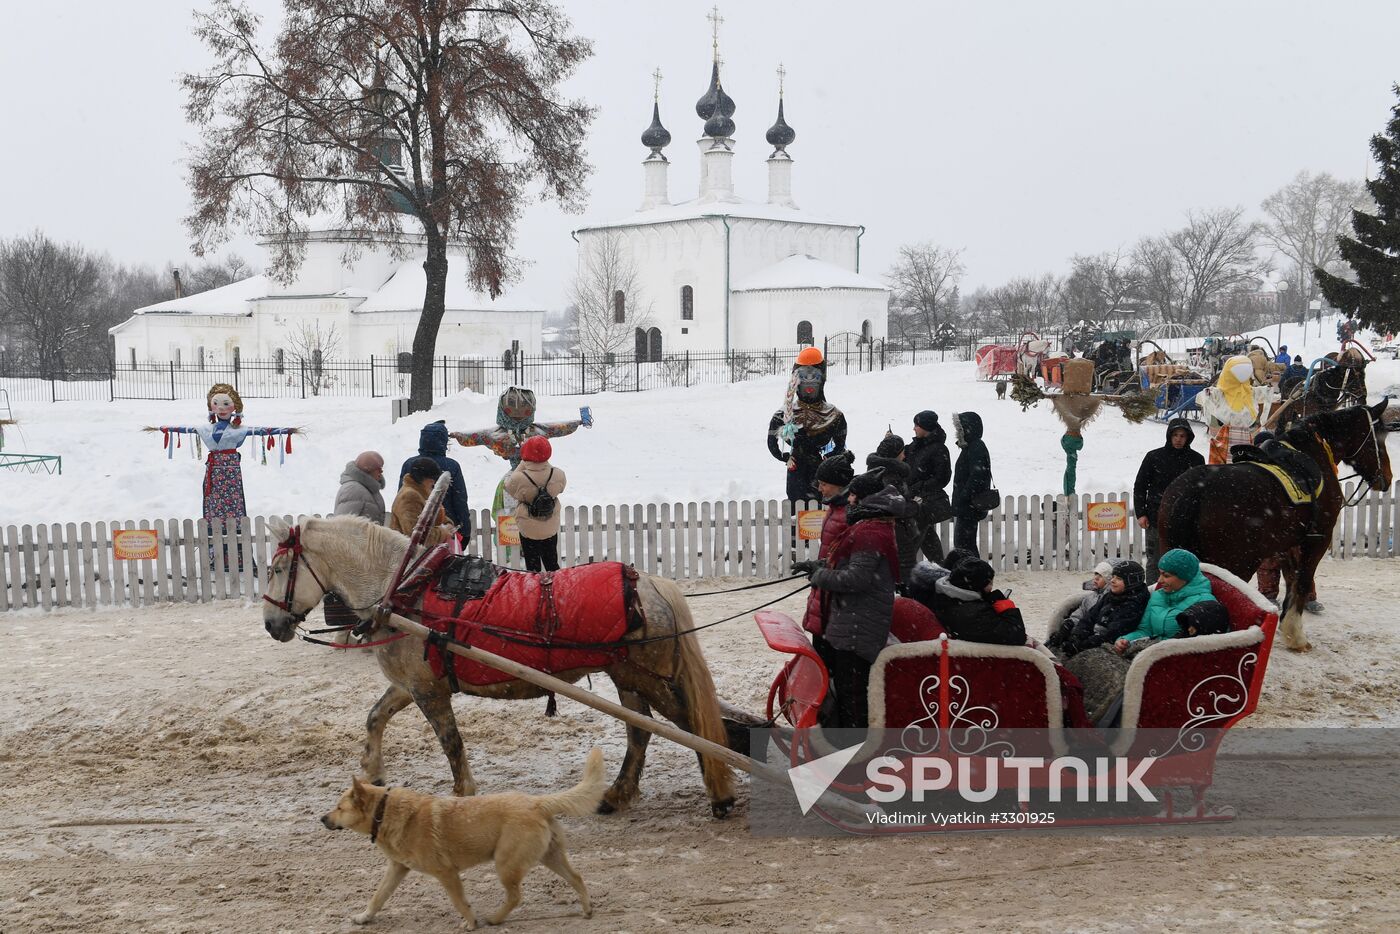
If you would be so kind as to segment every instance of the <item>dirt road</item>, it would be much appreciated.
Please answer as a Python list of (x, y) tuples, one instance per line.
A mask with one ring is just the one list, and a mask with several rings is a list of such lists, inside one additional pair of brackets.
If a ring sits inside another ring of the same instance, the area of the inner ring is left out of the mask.
[[(0, 838), (0, 932), (345, 932), (377, 882), (381, 861), (364, 836), (324, 831), (315, 818), (331, 806), (356, 766), (364, 715), (384, 685), (371, 657), (269, 640), (257, 607), (206, 605), (149, 611), (5, 616), (0, 621), (0, 795), (7, 831)], [(658, 740), (651, 747), (640, 803), (626, 815), (567, 820), (573, 861), (592, 891), (597, 915), (583, 922), (570, 889), (542, 869), (526, 880), (525, 900), (504, 929), (526, 931), (858, 930), (1316, 928), (1400, 928), (1400, 849), (1391, 837), (1255, 838), (1184, 833), (1165, 837), (986, 834), (890, 839), (761, 840), (748, 833), (745, 791), (737, 815), (722, 823), (709, 818), (692, 753)], [(1276, 651), (1254, 725), (1400, 725), (1400, 632), (1389, 607), (1400, 588), (1400, 566), (1351, 560), (1323, 565), (1322, 589), (1329, 613), (1307, 621), (1317, 650), (1306, 657)], [(614, 769), (623, 750), (623, 729), (597, 713), (560, 699), (559, 717), (545, 718), (543, 701), (514, 704), (457, 698), (456, 706), (481, 790), (552, 790), (573, 783), (590, 746), (601, 745)], [(740, 622), (704, 632), (704, 648), (725, 698), (756, 711), (778, 663), (749, 623)], [(410, 709), (392, 723), (385, 741), (390, 782), (438, 792), (450, 790), (448, 769), (425, 722)], [(456, 915), (435, 882), (412, 876), (371, 929), (443, 933), (458, 930)], [(1006, 575), (1037, 627), (1045, 610), (1079, 584), (1070, 574)], [(698, 622), (737, 612), (763, 599), (752, 592), (693, 601)], [(488, 866), (466, 873), (467, 894), (479, 910), (498, 904), (501, 890)]]

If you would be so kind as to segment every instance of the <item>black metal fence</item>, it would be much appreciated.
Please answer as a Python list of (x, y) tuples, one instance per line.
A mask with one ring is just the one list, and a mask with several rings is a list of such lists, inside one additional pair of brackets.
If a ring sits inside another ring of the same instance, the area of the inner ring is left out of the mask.
[[(318, 363), (299, 360), (245, 360), (200, 366), (168, 362), (114, 363), (99, 371), (74, 371), (55, 379), (13, 367), (0, 370), (0, 385), (14, 401), (113, 401), (122, 399), (169, 400), (202, 398), (213, 383), (227, 382), (247, 398), (407, 397), (411, 380), (406, 355), (351, 360), (331, 359)], [(666, 354), (654, 359), (645, 354), (567, 355), (504, 354), (499, 358), (440, 358), (433, 363), (433, 393), (437, 399), (466, 390), (495, 396), (511, 385), (527, 386), (541, 395), (579, 395), (610, 391), (642, 391), (710, 383), (734, 383), (788, 372), (799, 346), (758, 350)], [(935, 350), (896, 346), (888, 341), (826, 346), (827, 370), (834, 375), (864, 372), (941, 359), (967, 359), (966, 349)]]

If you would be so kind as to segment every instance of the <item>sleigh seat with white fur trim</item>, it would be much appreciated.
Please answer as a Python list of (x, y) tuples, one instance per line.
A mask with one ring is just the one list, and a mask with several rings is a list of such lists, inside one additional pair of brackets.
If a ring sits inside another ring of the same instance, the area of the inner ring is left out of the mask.
[[(1203, 562), (1201, 569), (1211, 580), (1213, 592), (1229, 613), (1232, 632), (1166, 640), (1145, 649), (1133, 659), (1127, 675), (1120, 730), (1106, 737), (1113, 755), (1157, 758), (1212, 756), (1221, 734), (1256, 708), (1278, 619), (1275, 608), (1250, 585), (1224, 569)], [(869, 686), (870, 727), (898, 729), (915, 726), (985, 738), (1002, 730), (1033, 730), (1055, 755), (1065, 751), (1065, 712), (1054, 661), (1040, 648), (988, 645), (939, 637), (884, 648), (872, 668)], [(799, 626), (784, 614), (763, 610), (758, 622), (772, 648), (795, 655), (775, 681), (770, 692), (769, 717), (780, 714), (796, 727), (812, 727), (828, 688), (827, 672)], [(1156, 784), (1170, 784), (1174, 774), (1169, 763), (1159, 762), (1152, 773)], [(1182, 770), (1182, 784), (1200, 785), (1200, 761)]]

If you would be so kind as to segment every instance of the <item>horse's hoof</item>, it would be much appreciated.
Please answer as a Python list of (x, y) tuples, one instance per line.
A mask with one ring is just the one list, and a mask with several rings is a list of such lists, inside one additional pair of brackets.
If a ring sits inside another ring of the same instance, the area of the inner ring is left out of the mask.
[(381, 777), (371, 780), (371, 784), (378, 787), (384, 787), (386, 783), (384, 778)]
[(596, 811), (596, 813), (603, 815), (616, 813), (617, 809), (609, 802), (605, 799), (598, 804)]
[(1320, 602), (1314, 600), (1304, 604), (1304, 611), (1317, 615), (1324, 613), (1325, 608)]
[(1305, 642), (1301, 645), (1288, 645), (1287, 648), (1291, 651), (1301, 654), (1309, 652), (1314, 648), (1311, 642)]
[(717, 819), (725, 819), (731, 814), (735, 805), (735, 799), (731, 797), (711, 802), (711, 809), (713, 817)]

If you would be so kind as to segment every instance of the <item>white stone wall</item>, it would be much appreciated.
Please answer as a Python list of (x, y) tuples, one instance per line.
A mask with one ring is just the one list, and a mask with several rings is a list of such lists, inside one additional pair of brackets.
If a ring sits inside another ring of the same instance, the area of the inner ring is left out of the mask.
[(873, 290), (843, 289), (785, 289), (735, 292), (731, 310), (734, 317), (734, 345), (738, 350), (790, 345), (796, 343), (798, 322), (805, 320), (812, 324), (814, 344), (821, 346), (824, 337), (847, 331), (861, 334), (863, 322), (870, 321), (872, 339), (884, 338), (887, 333), (887, 293)]
[[(277, 349), (290, 349), (302, 323), (312, 327), (319, 321), (324, 335), (333, 324), (340, 341), (334, 357), (359, 360), (410, 351), (419, 316), (412, 312), (391, 312), (357, 315), (349, 309), (359, 301), (322, 299), (298, 302), (282, 300), (258, 303), (254, 316), (136, 315), (113, 336), (117, 366), (129, 366), (133, 349), (139, 362), (166, 362), (178, 359), (185, 366), (196, 365), (201, 346), (209, 363), (222, 364), (230, 361), (237, 346), (243, 359), (272, 359)], [(523, 353), (540, 354), (544, 311), (457, 311), (448, 313), (439, 330), (435, 357), (477, 356), (498, 358), (518, 339)]]
[[(642, 295), (628, 296), (629, 324), (636, 309), (651, 305), (651, 324), (662, 331), (664, 352), (715, 351), (724, 349), (725, 226), (719, 218), (701, 218), (657, 224), (578, 231), (580, 257), (609, 234), (617, 236), (635, 264)], [(855, 271), (857, 229), (730, 217), (730, 283), (799, 252)], [(737, 302), (745, 293), (733, 293), (730, 307), (732, 348), (757, 349), (794, 343), (796, 320), (781, 301), (773, 306), (776, 317), (771, 327), (754, 324), (754, 318), (767, 313), (768, 303), (747, 302), (742, 321)], [(859, 332), (862, 321), (870, 318), (875, 336), (884, 336), (886, 326), (885, 293), (849, 291), (841, 298), (822, 299), (822, 322), (812, 320), (818, 341), (823, 333)], [(694, 321), (682, 320), (681, 288), (690, 284), (694, 295)]]

